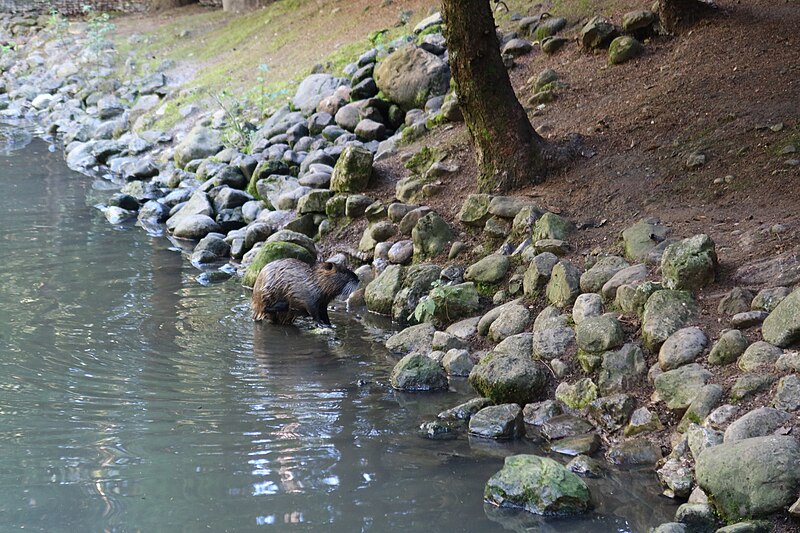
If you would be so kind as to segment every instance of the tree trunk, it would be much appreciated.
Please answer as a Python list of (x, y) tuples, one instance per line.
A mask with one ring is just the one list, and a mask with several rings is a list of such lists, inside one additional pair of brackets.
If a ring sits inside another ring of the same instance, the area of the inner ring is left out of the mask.
[(525, 111), (517, 99), (501, 57), (489, 0), (441, 0), (451, 69), (456, 85), (459, 103), (475, 147), (478, 170), (478, 186), (481, 192), (506, 192), (521, 186), (542, 181), (545, 167), (542, 151), (547, 142), (532, 128)]
[(714, 3), (701, 0), (658, 0), (658, 13), (661, 25), (668, 33), (673, 34), (679, 33), (681, 29), (690, 25), (705, 14), (714, 7)]

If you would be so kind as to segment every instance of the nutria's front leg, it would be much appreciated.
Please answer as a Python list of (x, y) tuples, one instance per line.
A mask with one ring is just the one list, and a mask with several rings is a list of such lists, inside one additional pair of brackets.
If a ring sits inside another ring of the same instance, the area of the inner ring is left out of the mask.
[(312, 305), (308, 305), (306, 309), (309, 315), (315, 322), (318, 325), (329, 327), (331, 326), (330, 320), (327, 313), (327, 305), (320, 305), (316, 306)]

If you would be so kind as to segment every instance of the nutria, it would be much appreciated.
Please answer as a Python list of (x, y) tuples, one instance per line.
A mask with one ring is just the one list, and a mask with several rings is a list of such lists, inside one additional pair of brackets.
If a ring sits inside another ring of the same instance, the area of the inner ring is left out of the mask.
[(290, 324), (297, 316), (309, 316), (319, 324), (327, 326), (331, 325), (327, 310), (328, 303), (339, 295), (347, 295), (357, 288), (359, 280), (355, 274), (344, 266), (329, 262), (318, 263), (312, 266), (297, 259), (281, 259), (267, 264), (260, 271), (255, 283), (252, 298), (252, 318), (258, 322), (267, 318), (273, 323)]

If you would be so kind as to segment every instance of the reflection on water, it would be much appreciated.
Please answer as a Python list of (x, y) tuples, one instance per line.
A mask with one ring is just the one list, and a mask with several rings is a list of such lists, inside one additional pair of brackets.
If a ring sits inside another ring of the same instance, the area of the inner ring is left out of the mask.
[(234, 279), (208, 286), (197, 281), (198, 274), (166, 240), (128, 226), (111, 227), (92, 206), (101, 195), (87, 178), (74, 174), (38, 140), (23, 150), (0, 157), (0, 241), (3, 249), (0, 334), (0, 511), (5, 528), (39, 531), (169, 532), (290, 530), (328, 532), (381, 531), (641, 531), (668, 518), (673, 511), (653, 495), (656, 489), (653, 473), (617, 474), (592, 483), (593, 494), (599, 495), (597, 512), (585, 519), (544, 519), (482, 507), (482, 487), (509, 453), (536, 452), (529, 442), (502, 444), (468, 439), (432, 443), (415, 436), (419, 423), (466, 398), (469, 392), (398, 396), (386, 385), (392, 361), (376, 338), (382, 323), (334, 312), (335, 335), (316, 335), (307, 324), (297, 328), (255, 324), (249, 319), (247, 296)]

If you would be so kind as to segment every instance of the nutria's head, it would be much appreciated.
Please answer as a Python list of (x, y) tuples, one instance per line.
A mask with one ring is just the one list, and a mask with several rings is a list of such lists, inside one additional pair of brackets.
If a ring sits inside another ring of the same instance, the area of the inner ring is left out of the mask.
[(316, 280), (325, 295), (332, 299), (338, 296), (347, 296), (357, 289), (360, 281), (356, 274), (344, 266), (336, 263), (328, 262), (317, 263), (314, 269)]

